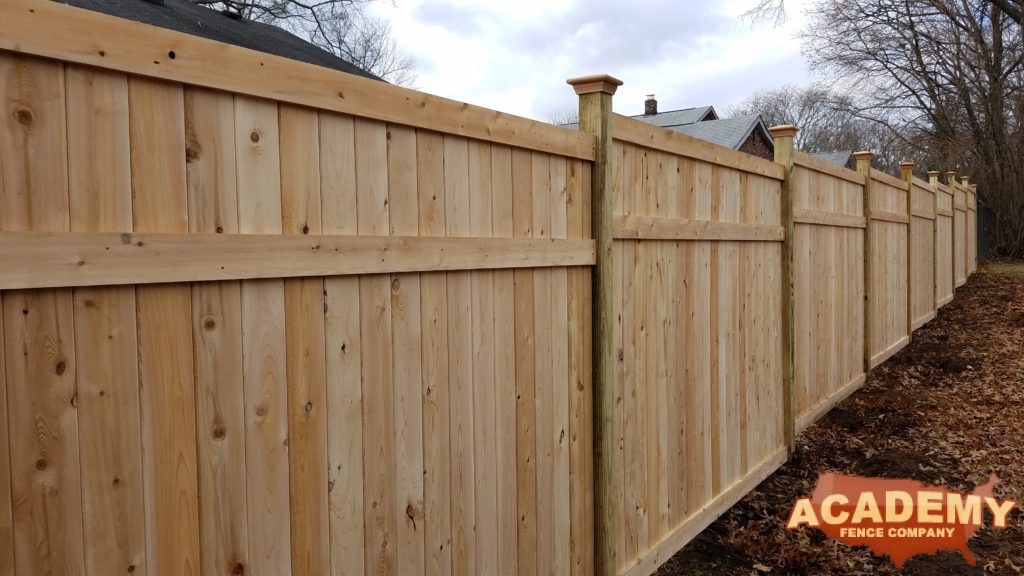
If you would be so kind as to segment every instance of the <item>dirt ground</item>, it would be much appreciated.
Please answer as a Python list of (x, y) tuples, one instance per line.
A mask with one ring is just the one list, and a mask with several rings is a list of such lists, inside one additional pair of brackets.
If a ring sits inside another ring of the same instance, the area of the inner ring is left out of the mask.
[(852, 547), (828, 538), (818, 529), (785, 530), (785, 523), (796, 499), (812, 493), (819, 472), (832, 471), (855, 475), (914, 479), (960, 491), (971, 490), (995, 471), (1002, 481), (995, 487), (995, 496), (1024, 502), (1024, 262), (983, 267), (930, 324), (915, 332), (912, 344), (870, 374), (865, 386), (798, 437), (796, 456), (702, 533), (660, 569), (660, 575), (870, 574), (945, 575), (1015, 574), (1024, 573), (1024, 513), (1020, 504), (1010, 515), (1007, 530), (994, 530), (986, 510), (986, 524), (967, 542), (978, 563), (969, 565), (958, 551), (914, 556), (899, 571), (887, 557), (874, 556), (867, 547)]

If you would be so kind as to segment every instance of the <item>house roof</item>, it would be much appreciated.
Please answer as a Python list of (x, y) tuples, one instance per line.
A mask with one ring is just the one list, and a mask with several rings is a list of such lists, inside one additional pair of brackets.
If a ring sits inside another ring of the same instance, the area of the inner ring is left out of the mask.
[(768, 142), (773, 142), (773, 140), (759, 115), (753, 115), (733, 118), (703, 121), (680, 126), (671, 127), (672, 130), (696, 138), (729, 148), (738, 149), (755, 130), (760, 130)]
[(828, 162), (842, 166), (847, 166), (852, 156), (853, 152), (851, 149), (847, 151), (834, 151), (813, 153), (813, 155)]
[(188, 0), (163, 0), (162, 4), (143, 0), (57, 0), (69, 5), (209, 39), (373, 79), (380, 78), (342, 59), (279, 27), (232, 16), (196, 4)]
[(631, 117), (639, 120), (659, 126), (668, 128), (690, 124), (710, 120), (717, 120), (718, 116), (713, 107), (714, 106), (704, 106), (671, 111), (662, 112), (652, 115), (637, 115)]

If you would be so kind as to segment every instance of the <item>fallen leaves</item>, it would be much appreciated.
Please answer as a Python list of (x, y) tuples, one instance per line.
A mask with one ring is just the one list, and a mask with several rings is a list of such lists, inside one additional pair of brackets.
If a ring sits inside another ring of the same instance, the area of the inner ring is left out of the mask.
[(813, 529), (785, 530), (785, 522), (796, 498), (811, 494), (820, 471), (883, 477), (908, 477), (966, 492), (995, 472), (1002, 478), (995, 495), (1024, 501), (1024, 276), (980, 272), (958, 291), (956, 300), (941, 310), (935, 320), (915, 332), (912, 344), (874, 371), (862, 388), (798, 437), (798, 455), (714, 523), (658, 571), (664, 575), (723, 574), (741, 576), (771, 572), (785, 574), (911, 574), (921, 576), (955, 574), (1020, 574), (1024, 565), (1024, 514), (1019, 507), (1012, 512), (1007, 530), (981, 529), (968, 543), (979, 565), (970, 567), (958, 553), (944, 552), (936, 556), (915, 556), (899, 572), (888, 559), (874, 556), (868, 548), (846, 546)]

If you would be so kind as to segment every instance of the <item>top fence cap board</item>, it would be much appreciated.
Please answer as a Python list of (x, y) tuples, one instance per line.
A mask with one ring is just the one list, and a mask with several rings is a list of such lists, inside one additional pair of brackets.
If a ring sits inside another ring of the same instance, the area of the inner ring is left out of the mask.
[(588, 134), (321, 67), (58, 3), (48, 0), (3, 0), (0, 4), (0, 50), (37, 56), (227, 91), (519, 147), (587, 160), (596, 158), (596, 137)]
[(728, 148), (720, 146), (625, 116), (614, 114), (612, 118), (612, 128), (613, 138), (657, 150), (779, 180), (784, 180), (785, 170), (780, 164)]
[(861, 173), (833, 163), (818, 157), (797, 150), (794, 154), (794, 163), (799, 166), (812, 170), (816, 172), (828, 175), (859, 185), (863, 186), (865, 179)]
[(903, 180), (872, 167), (871, 172), (871, 178), (874, 180), (893, 187), (903, 190), (907, 190), (908, 188), (907, 183)]

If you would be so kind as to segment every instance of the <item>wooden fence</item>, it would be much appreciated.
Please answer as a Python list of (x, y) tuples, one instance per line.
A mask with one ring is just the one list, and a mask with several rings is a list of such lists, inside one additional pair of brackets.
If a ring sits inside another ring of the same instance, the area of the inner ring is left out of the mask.
[(871, 169), (867, 152), (855, 172), (792, 151), (793, 127), (776, 128), (776, 162), (769, 162), (610, 113), (617, 80), (602, 76), (571, 80), (581, 100), (581, 131), (571, 131), (247, 50), (40, 0), (10, 0), (0, 5), (0, 534), (0, 574), (648, 574), (786, 460), (796, 435), (861, 385), (869, 368), (896, 352), (974, 270), (975, 191), (965, 182), (896, 178)]
[(812, 156), (798, 153), (794, 159), (793, 179), (794, 257), (794, 309), (796, 430), (801, 431), (862, 384), (865, 377), (864, 352), (864, 240), (866, 221), (864, 217), (864, 179), (859, 174)]

